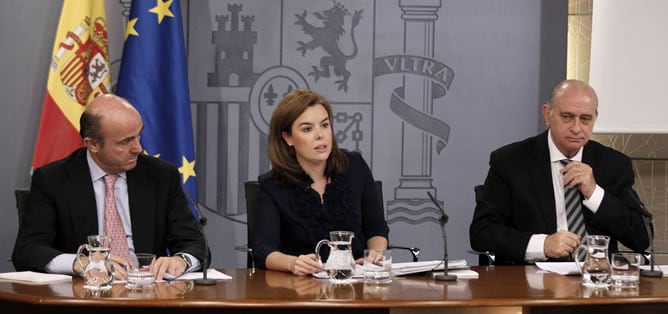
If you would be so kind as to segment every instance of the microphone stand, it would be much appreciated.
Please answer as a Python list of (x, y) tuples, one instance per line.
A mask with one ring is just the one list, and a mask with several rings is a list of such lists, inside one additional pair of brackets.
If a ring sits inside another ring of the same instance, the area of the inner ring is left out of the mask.
[(216, 280), (207, 278), (208, 269), (209, 265), (208, 266), (209, 255), (208, 238), (205, 232), (204, 228), (207, 222), (207, 218), (197, 204), (192, 198), (188, 191), (184, 190), (185, 193), (188, 199), (193, 205), (197, 212), (199, 217), (197, 220), (197, 225), (204, 238), (204, 256), (202, 264), (202, 271), (203, 275), (201, 279), (195, 279), (194, 283), (198, 285), (212, 285), (216, 284)]
[(653, 239), (653, 232), (651, 222), (651, 217), (643, 216), (643, 220), (645, 223), (645, 227), (647, 231), (650, 242), (650, 255), (649, 259), (650, 265), (650, 270), (642, 269), (640, 271), (640, 275), (647, 277), (663, 277), (663, 273), (660, 269), (655, 270), (654, 252)]
[(635, 191), (631, 188), (629, 188), (629, 193), (632, 199), (638, 207), (643, 219), (650, 243), (650, 257), (649, 255), (650, 268), (649, 270), (643, 269), (640, 270), (640, 275), (647, 277), (663, 277), (663, 272), (659, 269), (655, 269), (653, 238), (654, 234), (651, 221), (653, 217), (652, 213), (647, 210)]
[(453, 281), (457, 280), (457, 276), (453, 275), (448, 275), (448, 262), (447, 237), (445, 228), (445, 224), (448, 222), (449, 218), (442, 207), (431, 193), (428, 190), (427, 193), (431, 200), (440, 211), (442, 216), (439, 219), (441, 230), (444, 248), (444, 254), (442, 263), (444, 264), (444, 269), (442, 274), (434, 274), (433, 276), (435, 280), (440, 281)]

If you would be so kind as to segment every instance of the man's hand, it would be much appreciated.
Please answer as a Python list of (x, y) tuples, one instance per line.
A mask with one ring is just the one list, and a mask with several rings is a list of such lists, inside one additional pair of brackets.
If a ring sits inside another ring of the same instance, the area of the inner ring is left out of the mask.
[(294, 262), (290, 268), (290, 270), (293, 274), (302, 276), (303, 275), (308, 275), (319, 272), (323, 270), (322, 266), (320, 262), (315, 254), (309, 254), (305, 255), (299, 255)]
[(168, 273), (176, 277), (180, 275), (185, 271), (187, 266), (185, 261), (179, 256), (164, 256), (157, 259), (154, 265), (154, 270), (156, 274), (156, 280), (158, 281), (163, 280), (165, 273)]
[(83, 274), (84, 269), (81, 267), (85, 268), (88, 263), (88, 256), (78, 256), (73, 262), (72, 267), (72, 271), (76, 274), (80, 276)]
[(593, 193), (596, 187), (596, 182), (594, 177), (592, 168), (588, 165), (584, 163), (576, 161), (572, 161), (567, 165), (563, 167), (560, 171), (563, 175), (564, 185), (570, 188), (577, 187), (586, 199), (589, 199)]
[(127, 273), (130, 267), (130, 261), (126, 258), (124, 258), (116, 256), (111, 256), (112, 266), (114, 278), (114, 280), (127, 280)]
[(553, 258), (559, 258), (563, 257), (568, 256), (580, 245), (580, 237), (574, 233), (564, 230), (562, 230), (557, 232), (546, 237), (544, 244), (544, 253), (546, 257)]

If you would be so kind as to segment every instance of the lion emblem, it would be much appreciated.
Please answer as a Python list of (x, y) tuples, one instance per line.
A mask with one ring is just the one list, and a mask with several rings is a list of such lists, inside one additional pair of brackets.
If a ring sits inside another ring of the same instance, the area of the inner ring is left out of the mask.
[(348, 56), (339, 48), (338, 41), (345, 32), (344, 25), (345, 24), (344, 17), (350, 15), (347, 9), (340, 3), (336, 3), (333, 7), (325, 11), (313, 13), (316, 18), (322, 22), (322, 26), (318, 27), (313, 25), (306, 20), (307, 12), (305, 11), (301, 14), (295, 14), (296, 18), (295, 25), (301, 26), (304, 33), (313, 39), (308, 42), (297, 41), (299, 46), (297, 49), (304, 57), (308, 50), (312, 50), (319, 47), (328, 55), (320, 59), (319, 66), (312, 66), (313, 70), (307, 74), (313, 76), (316, 82), (322, 77), (329, 78), (331, 77), (330, 67), (339, 79), (334, 83), (338, 85), (338, 90), (348, 91), (348, 81), (351, 74), (346, 67), (346, 63), (357, 56), (358, 50), (358, 46), (354, 35), (354, 31), (361, 19), (363, 10), (356, 10), (353, 15), (350, 30), (350, 36), (353, 46), (353, 52)]

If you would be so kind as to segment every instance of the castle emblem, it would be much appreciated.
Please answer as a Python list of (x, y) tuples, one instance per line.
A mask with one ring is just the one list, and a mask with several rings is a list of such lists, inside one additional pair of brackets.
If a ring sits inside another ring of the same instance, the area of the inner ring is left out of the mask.
[[(253, 72), (253, 64), (254, 48), (257, 42), (257, 32), (252, 30), (252, 25), (254, 21), (254, 16), (244, 15), (240, 14), (242, 10), (243, 6), (239, 4), (231, 4), (227, 6), (231, 15), (218, 15), (215, 17), (218, 24), (218, 31), (212, 32), (212, 42), (215, 47), (214, 55), (216, 56), (215, 71), (208, 74), (208, 86), (229, 87), (243, 86), (247, 87), (252, 85), (255, 81), (258, 75)], [(243, 24), (242, 28), (239, 22)]]

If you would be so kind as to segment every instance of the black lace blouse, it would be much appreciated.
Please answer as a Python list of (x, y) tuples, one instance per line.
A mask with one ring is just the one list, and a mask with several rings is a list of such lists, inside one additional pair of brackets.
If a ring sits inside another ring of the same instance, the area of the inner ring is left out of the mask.
[[(300, 181), (296, 184), (287, 185), (273, 178), (271, 171), (259, 176), (260, 190), (256, 206), (253, 249), (256, 266), (264, 268), (267, 255), (275, 250), (290, 255), (297, 255), (313, 253), (317, 242), (322, 239), (329, 239), (329, 232), (339, 230), (353, 231), (355, 234), (352, 245), (354, 258), (361, 258), (368, 239), (374, 236), (388, 237), (389, 229), (385, 220), (383, 208), (379, 201), (372, 174), (367, 164), (359, 153), (348, 151), (348, 168), (345, 174), (333, 177), (325, 190), (321, 204), (319, 193), (309, 187), (314, 181), (304, 172)], [(324, 249), (322, 253), (323, 263), (327, 257)]]

